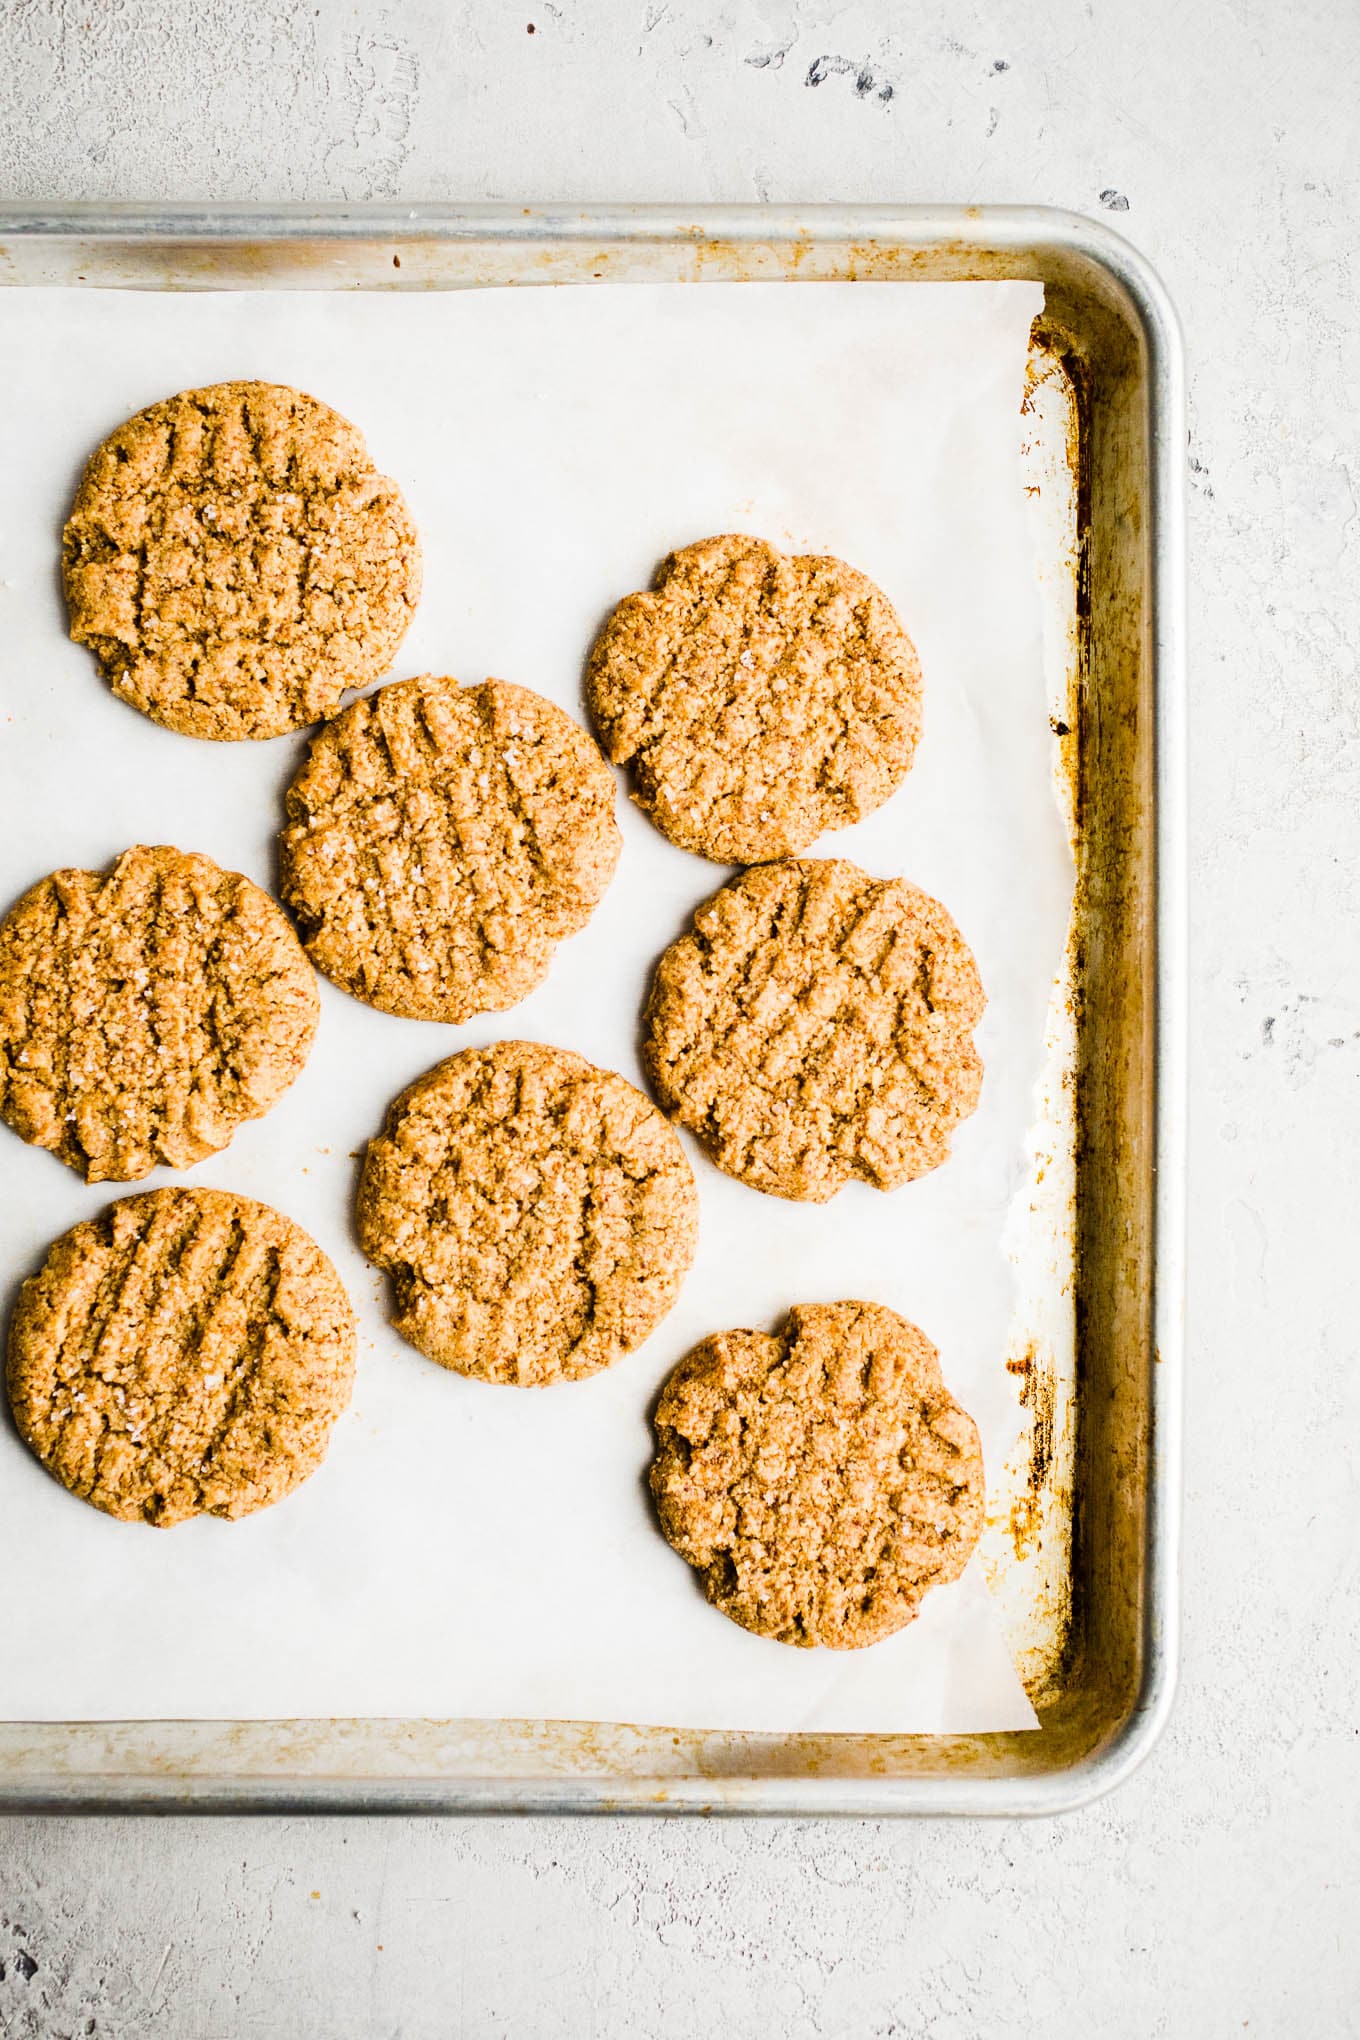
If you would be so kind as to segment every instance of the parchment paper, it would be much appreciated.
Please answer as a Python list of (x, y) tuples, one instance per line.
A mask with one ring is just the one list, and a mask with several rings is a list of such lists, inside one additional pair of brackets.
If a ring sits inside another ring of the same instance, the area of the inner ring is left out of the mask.
[[(645, 1494), (650, 1409), (662, 1377), (694, 1341), (718, 1327), (774, 1325), (790, 1301), (865, 1296), (894, 1306), (927, 1330), (997, 1469), (1018, 1432), (1004, 1365), (1011, 1280), (1001, 1246), (1006, 1206), (1021, 1177), (1048, 990), (1060, 956), (1072, 880), (1051, 785), (1036, 581), (1017, 468), (1024, 361), (1038, 284), (548, 288), (439, 295), (0, 293), (0, 586), (1, 902), (60, 865), (101, 866), (134, 841), (192, 846), (272, 887), (280, 800), (306, 739), (216, 746), (166, 733), (111, 697), (88, 654), (66, 641), (57, 570), (59, 532), (85, 457), (116, 422), (160, 395), (225, 378), (263, 377), (309, 388), (359, 423), (381, 468), (400, 479), (424, 538), (425, 595), (392, 677), (428, 670), (522, 681), (581, 716), (581, 662), (602, 616), (676, 545), (734, 528), (851, 560), (886, 588), (919, 648), (926, 678), (925, 736), (908, 782), (878, 815), (817, 845), (884, 875), (901, 872), (945, 900), (976, 952), (988, 993), (983, 1103), (940, 1171), (888, 1197), (857, 1184), (820, 1209), (767, 1198), (719, 1175), (690, 1143), (703, 1201), (700, 1252), (679, 1303), (645, 1347), (593, 1381), (535, 1393), (476, 1385), (432, 1366), (386, 1327), (383, 1283), (351, 1242), (352, 1160), (401, 1086), (456, 1047), (514, 1036), (559, 1043), (638, 1080), (636, 1021), (653, 960), (726, 873), (671, 847), (621, 798), (625, 848), (618, 876), (587, 931), (560, 949), (546, 984), (514, 1011), (461, 1029), (393, 1020), (322, 984), (322, 1021), (309, 1068), (280, 1106), (186, 1178), (274, 1202), (314, 1233), (346, 1279), (361, 1321), (357, 1391), (321, 1472), (277, 1508), (233, 1525), (203, 1519), (168, 1532), (114, 1522), (71, 1498), (0, 1428), (0, 1534), (7, 1584), (0, 1636), (0, 1713), (9, 1718), (254, 1717), (378, 1715), (594, 1718), (706, 1728), (967, 1731), (1033, 1724), (977, 1564), (898, 1637), (861, 1653), (799, 1652), (747, 1635), (713, 1611), (654, 1525)], [(0, 1298), (6, 1309), (54, 1236), (112, 1199), (0, 1127)]]

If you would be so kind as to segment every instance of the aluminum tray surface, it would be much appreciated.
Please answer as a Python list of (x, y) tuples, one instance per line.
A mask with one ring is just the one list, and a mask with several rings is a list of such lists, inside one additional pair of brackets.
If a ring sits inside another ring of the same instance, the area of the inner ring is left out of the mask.
[(826, 1814), (1058, 1812), (1118, 1783), (1149, 1748), (1167, 1714), (1175, 1679), (1183, 1263), (1184, 1104), (1183, 375), (1177, 324), (1157, 280), (1129, 246), (1096, 222), (1038, 209), (865, 208), (541, 211), (508, 207), (160, 210), (28, 207), (0, 216), (0, 284), (173, 289), (433, 289), (519, 284), (1039, 277), (1047, 303), (1031, 345), (1024, 454), (1044, 593), (1055, 750), (1077, 863), (1077, 894), (1066, 969), (1053, 1004), (1038, 1186), (1020, 1244), (1020, 1290), (1009, 1362), (1026, 1415), (1020, 1446), (992, 1490), (983, 1557), (1040, 1724), (1038, 1732), (963, 1736), (751, 1736), (546, 1722), (362, 1721), (0, 1724), (0, 1804), (69, 1810), (627, 1810)]

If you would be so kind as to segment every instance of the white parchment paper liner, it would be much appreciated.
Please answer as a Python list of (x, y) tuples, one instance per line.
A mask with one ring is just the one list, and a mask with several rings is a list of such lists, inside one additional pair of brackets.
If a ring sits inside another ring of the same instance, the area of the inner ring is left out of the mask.
[[(186, 1177), (273, 1202), (314, 1232), (346, 1279), (361, 1321), (357, 1392), (322, 1471), (284, 1505), (233, 1526), (202, 1520), (166, 1533), (113, 1522), (63, 1494), (6, 1428), (0, 1431), (0, 1538), (9, 1584), (0, 1650), (0, 1716), (20, 1717), (548, 1716), (751, 1730), (968, 1731), (1033, 1724), (977, 1564), (898, 1637), (863, 1653), (797, 1652), (747, 1635), (713, 1612), (655, 1527), (644, 1491), (653, 1397), (669, 1366), (713, 1328), (772, 1325), (790, 1302), (864, 1295), (896, 1307), (928, 1331), (997, 1468), (1018, 1432), (1004, 1367), (1011, 1278), (1001, 1245), (1006, 1207), (1020, 1180), (1049, 987), (1061, 953), (1072, 876), (1052, 790), (1035, 573), (1018, 472), (1019, 406), (1037, 283), (722, 285), (400, 295), (1, 293), (0, 902), (61, 864), (100, 866), (133, 841), (192, 846), (272, 887), (280, 800), (306, 739), (217, 746), (165, 733), (111, 697), (88, 654), (66, 642), (57, 571), (58, 534), (85, 456), (116, 422), (158, 396), (214, 380), (255, 376), (305, 387), (354, 419), (408, 496), (425, 544), (425, 595), (392, 677), (428, 670), (524, 682), (581, 716), (581, 662), (603, 614), (675, 545), (730, 529), (848, 558), (885, 587), (918, 645), (926, 674), (925, 736), (910, 780), (878, 815), (815, 846), (884, 875), (901, 872), (945, 901), (976, 951), (988, 993), (983, 1104), (943, 1169), (889, 1197), (855, 1185), (821, 1209), (763, 1197), (720, 1176), (691, 1146), (702, 1197), (701, 1249), (679, 1304), (645, 1348), (594, 1381), (541, 1393), (489, 1388), (443, 1373), (385, 1326), (383, 1285), (351, 1242), (353, 1159), (397, 1089), (455, 1047), (513, 1036), (557, 1042), (638, 1079), (636, 1021), (653, 961), (724, 872), (672, 848), (620, 798), (626, 847), (617, 879), (587, 931), (559, 951), (547, 983), (513, 1012), (460, 1029), (391, 1020), (328, 988), (311, 1065), (280, 1107)], [(0, 1281), (6, 1306), (56, 1234), (112, 1199), (0, 1128)]]

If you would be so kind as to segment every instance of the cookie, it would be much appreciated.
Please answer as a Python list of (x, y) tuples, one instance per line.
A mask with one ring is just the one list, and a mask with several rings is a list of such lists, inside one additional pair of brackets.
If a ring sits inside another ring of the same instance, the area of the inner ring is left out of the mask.
[(41, 1272), (24, 1283), (10, 1329), (7, 1378), (17, 1430), (49, 1472), (69, 1491), (111, 1516), (168, 1526), (200, 1513), (233, 1519), (275, 1503), (317, 1469), (325, 1455), (333, 1422), (349, 1403), (354, 1366), (354, 1327), (348, 1299), (330, 1261), (301, 1227), (268, 1206), (222, 1191), (173, 1187), (130, 1196), (57, 1239)]
[(983, 1067), (970, 1035), (986, 1003), (973, 957), (943, 906), (903, 880), (878, 881), (844, 860), (788, 860), (753, 868), (727, 884), (696, 911), (693, 930), (668, 948), (655, 973), (644, 1018), (643, 1066), (663, 1108), (696, 1135), (718, 1168), (759, 1190), (793, 1199), (824, 1202), (854, 1177), (886, 1190), (927, 1172), (947, 1158), (952, 1130), (978, 1103)]
[(193, 852), (140, 846), (123, 853), (107, 872), (59, 870), (23, 895), (0, 926), (0, 1115), (27, 1141), (50, 1150), (92, 1182), (138, 1180), (159, 1164), (185, 1168), (226, 1146), (241, 1122), (262, 1115), (302, 1070), (315, 1033), (319, 1003), (315, 976), (285, 915), (272, 899), (247, 879)]
[(881, 1305), (851, 1301), (794, 1307), (775, 1336), (742, 1329), (713, 1335), (692, 1351), (666, 1381), (654, 1420), (658, 1447), (649, 1478), (664, 1535), (700, 1574), (708, 1601), (742, 1627), (784, 1643), (845, 1649), (871, 1645), (911, 1622), (928, 1590), (960, 1576), (983, 1528), (984, 1470), (976, 1425), (942, 1386), (937, 1350), (917, 1328)]
[(529, 1385), (575, 1380), (607, 1366), (644, 1340), (674, 1301), (695, 1250), (698, 1196), (677, 1134), (649, 1101), (623, 1078), (562, 1050), (518, 1041), (456, 1054), (420, 1078), (391, 1106), (384, 1133), (369, 1144), (358, 1195), (358, 1235), (366, 1253), (393, 1277), (396, 1330), (428, 1357), (453, 1370), (490, 1382)]
[(590, 710), (611, 761), (631, 766), (635, 798), (671, 842), (718, 862), (749, 864), (789, 855), (807, 847), (822, 831), (852, 824), (885, 802), (911, 766), (920, 726), (921, 674), (916, 654), (885, 595), (864, 575), (836, 558), (784, 555), (760, 539), (725, 535), (686, 547), (665, 559), (652, 592), (630, 595), (615, 609), (591, 651), (587, 682)]
[(315, 721), (335, 709), (344, 690), (362, 686), (388, 670), (421, 591), (420, 551), (414, 526), (395, 483), (376, 472), (359, 431), (330, 408), (297, 390), (261, 382), (231, 382), (186, 392), (151, 405), (117, 428), (90, 458), (62, 539), (63, 576), (72, 638), (91, 647), (116, 694), (171, 730), (208, 739), (269, 738)]
[(622, 841), (614, 817), (614, 779), (588, 734), (550, 701), (497, 679), (466, 689), (450, 678), (426, 676), (387, 686), (345, 710), (314, 737), (307, 762), (287, 794), (288, 824), (282, 835), (282, 890), (317, 969), (356, 997), (391, 1014), (456, 1023), (516, 1004), (544, 977), (556, 943), (582, 929), (612, 877)]

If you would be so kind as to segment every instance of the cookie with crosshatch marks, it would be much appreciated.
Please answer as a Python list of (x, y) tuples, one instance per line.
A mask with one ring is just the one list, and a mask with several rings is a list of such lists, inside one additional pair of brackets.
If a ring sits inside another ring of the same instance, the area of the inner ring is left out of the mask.
[(763, 540), (728, 534), (685, 547), (665, 559), (652, 591), (626, 596), (605, 624), (590, 654), (587, 685), (590, 710), (611, 762), (632, 768), (635, 800), (676, 845), (719, 862), (749, 864), (800, 852), (825, 830), (854, 823), (888, 799), (910, 768), (920, 729), (921, 674), (917, 655), (885, 594), (860, 571), (833, 557), (785, 556)]
[(17, 1429), (43, 1465), (67, 1490), (112, 1516), (166, 1527), (201, 1513), (233, 1519), (275, 1503), (310, 1475), (324, 1459), (334, 1421), (349, 1403), (354, 1366), (354, 1326), (348, 1298), (328, 1258), (302, 1228), (269, 1206), (222, 1191), (176, 1188), (134, 1194), (56, 1240), (41, 1271), (24, 1283), (8, 1337), (7, 1384)]
[(983, 1068), (971, 1035), (986, 1002), (973, 956), (944, 907), (902, 879), (877, 880), (846, 860), (803, 859), (755, 866), (724, 886), (695, 913), (693, 930), (672, 944), (658, 964), (645, 1012), (643, 1061), (662, 1108), (695, 1134), (717, 1167), (759, 1190), (794, 1199), (823, 1202), (855, 1177), (889, 1190), (946, 1160), (951, 1133), (978, 1103)]
[(238, 381), (187, 391), (149, 406), (118, 427), (90, 458), (62, 538), (63, 575), (72, 638), (91, 647), (116, 694), (173, 731), (214, 740), (274, 737), (332, 713), (345, 690), (365, 685), (387, 670), (419, 600), (421, 568), (418, 535), (396, 484), (376, 471), (359, 430), (325, 404), (285, 385)]
[(315, 975), (284, 912), (259, 886), (201, 855), (166, 846), (137, 846), (123, 853), (107, 872), (61, 869), (24, 894), (0, 925), (0, 1114), (25, 1140), (52, 1151), (91, 1182), (137, 1180), (160, 1163), (183, 1169), (226, 1146), (240, 1124), (267, 1111), (305, 1065), (317, 1023), (319, 1002)]
[(560, 1049), (511, 1040), (455, 1055), (428, 1072), (393, 1103), (383, 1134), (368, 1147), (358, 1193), (358, 1232), (364, 1251), (393, 1278), (395, 1328), (428, 1357), (453, 1370), (492, 1382), (529, 1386), (575, 1380), (604, 1368), (643, 1341), (674, 1302), (695, 1250), (698, 1195), (677, 1133), (649, 1101), (623, 1078)]
[(449, 677), (427, 676), (386, 686), (340, 713), (313, 738), (309, 758), (288, 792), (282, 844), (283, 897), (296, 916), (315, 967), (352, 995), (391, 1014), (457, 1023), (517, 1003), (544, 977), (557, 942), (583, 928), (611, 879), (622, 842), (614, 816), (614, 780), (589, 734), (550, 700), (498, 679), (465, 688)]
[(960, 1576), (981, 1532), (984, 1507), (984, 1470), (976, 1425), (943, 1387), (937, 1351), (923, 1333), (885, 1306), (849, 1301), (792, 1308), (776, 1336), (738, 1329), (708, 1337), (679, 1364), (664, 1386), (654, 1421), (658, 1445), (649, 1480), (666, 1539), (699, 1573), (709, 1602), (744, 1628), (787, 1644), (848, 1649), (874, 1644), (914, 1619), (925, 1593)]

